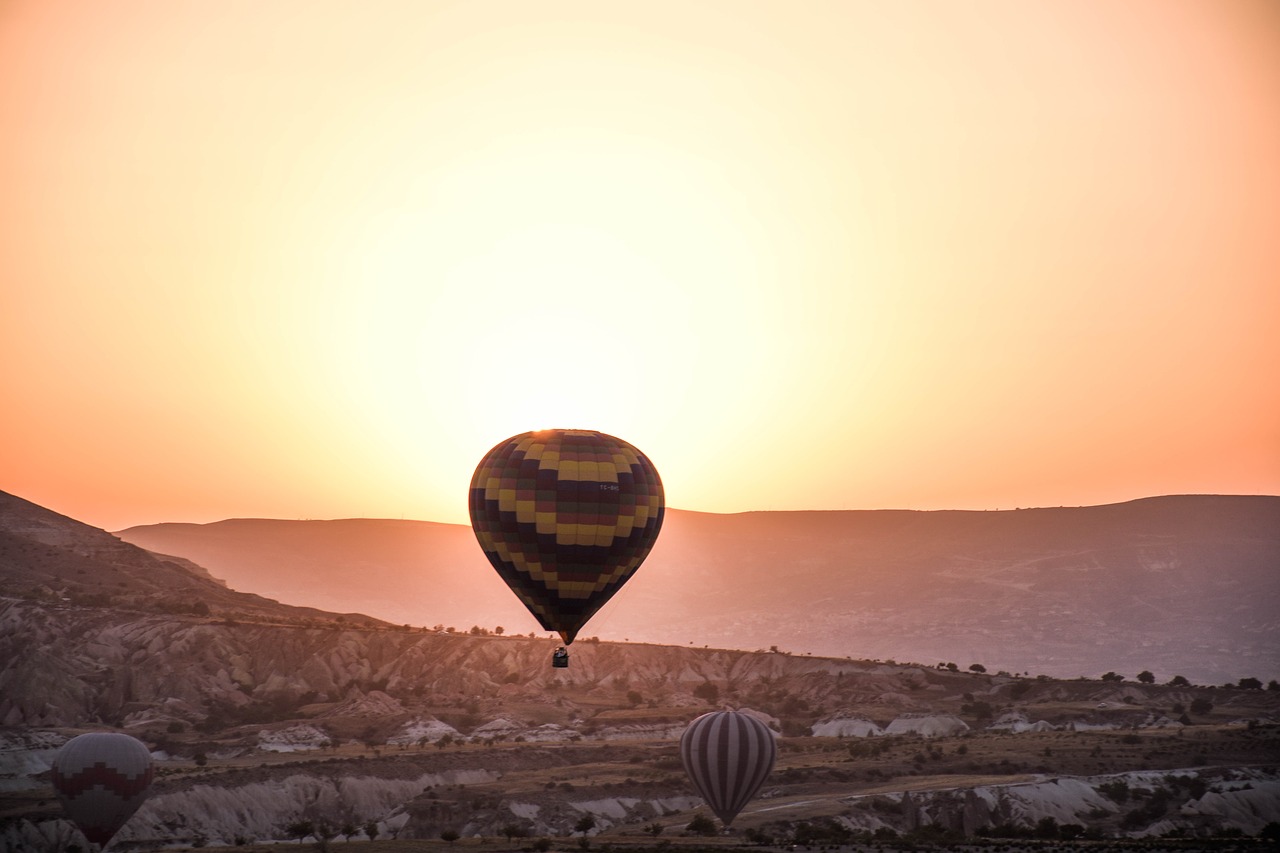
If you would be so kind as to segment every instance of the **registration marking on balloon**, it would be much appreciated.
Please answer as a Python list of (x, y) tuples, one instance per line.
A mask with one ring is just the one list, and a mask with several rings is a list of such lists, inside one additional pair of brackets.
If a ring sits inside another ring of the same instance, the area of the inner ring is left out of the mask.
[(557, 632), (569, 644), (586, 621), (616, 593), (647, 556), (660, 530), (664, 511), (662, 483), (653, 465), (641, 452), (623, 440), (595, 431), (558, 429), (524, 433), (503, 441), (487, 453), (475, 470), (469, 494), (469, 511), (478, 541), (495, 569), (545, 629)]

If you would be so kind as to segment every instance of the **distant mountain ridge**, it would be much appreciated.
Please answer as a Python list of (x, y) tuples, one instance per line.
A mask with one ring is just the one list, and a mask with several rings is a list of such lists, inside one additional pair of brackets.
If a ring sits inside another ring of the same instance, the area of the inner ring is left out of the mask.
[[(1177, 673), (1204, 684), (1280, 674), (1280, 496), (1160, 496), (1105, 506), (987, 511), (848, 511), (758, 512), (724, 515), (670, 510), (657, 546), (627, 587), (589, 623), (584, 634), (649, 642), (783, 650), (925, 663), (950, 662), (1060, 677), (1150, 670), (1163, 680)], [(389, 520), (289, 521), (238, 519), (208, 524), (160, 524), (121, 530), (119, 538), (154, 551), (189, 558), (238, 589), (324, 609), (362, 612), (394, 623), (467, 627), (499, 625), (522, 634), (538, 628), (485, 561), (468, 526)]]

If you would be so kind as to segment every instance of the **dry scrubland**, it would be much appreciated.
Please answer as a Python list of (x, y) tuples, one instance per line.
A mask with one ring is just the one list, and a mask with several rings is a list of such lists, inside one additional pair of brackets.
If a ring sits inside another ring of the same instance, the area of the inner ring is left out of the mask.
[[(157, 795), (206, 786), (232, 789), (304, 774), (326, 777), (412, 777), (416, 774), (484, 767), (494, 772), (494, 778), (467, 783), (428, 785), (406, 805), (410, 822), (371, 842), (358, 826), (357, 841), (341, 838), (341, 816), (333, 811), (327, 841), (311, 836), (294, 841), (309, 850), (403, 853), (410, 851), (507, 851), (536, 849), (618, 851), (722, 849), (728, 847), (824, 849), (908, 849), (938, 845), (945, 849), (1030, 850), (1149, 850), (1264, 849), (1256, 840), (1243, 838), (1088, 840), (981, 838), (931, 826), (906, 827), (901, 802), (882, 796), (1025, 784), (1062, 777), (1090, 777), (1109, 785), (1138, 771), (1155, 771), (1156, 787), (1171, 794), (1163, 809), (1172, 812), (1197, 795), (1195, 777), (1214, 778), (1211, 768), (1274, 767), (1280, 763), (1280, 726), (1214, 724), (1178, 730), (995, 733), (975, 732), (953, 737), (783, 738), (778, 764), (760, 799), (746, 807), (730, 835), (706, 838), (689, 832), (690, 822), (707, 811), (690, 801), (668, 814), (599, 822), (584, 839), (571, 828), (586, 813), (569, 804), (691, 797), (672, 740), (613, 743), (461, 743), (393, 748), (350, 744), (306, 754), (254, 754), (222, 759), (164, 762), (156, 788)], [(57, 811), (50, 789), (0, 795), (0, 819), (54, 817)], [(900, 826), (897, 837), (858, 844), (838, 831), (839, 821), (869, 810), (883, 810), (886, 822)], [(1153, 796), (1140, 796), (1135, 785), (1116, 810), (1084, 821), (1090, 834), (1123, 836), (1129, 815), (1151, 808)], [(557, 832), (534, 833), (507, 810), (512, 802), (539, 805), (545, 818), (558, 808), (568, 816)], [(191, 838), (120, 844), (120, 849), (149, 850), (174, 844), (194, 849), (218, 844)], [(464, 837), (448, 844), (439, 835), (488, 819), (490, 828), (485, 838)], [(235, 849), (262, 851), (288, 849), (242, 837), (231, 842)], [(502, 837), (507, 826), (519, 827), (520, 835)], [(322, 827), (323, 812), (311, 812)]]
[[(560, 849), (579, 849), (581, 819), (594, 818), (585, 842), (589, 847), (703, 844), (831, 847), (874, 836), (919, 844), (992, 836), (1070, 837), (1194, 836), (1201, 849), (1223, 834), (1257, 836), (1280, 819), (1280, 690), (1021, 677), (921, 666), (726, 650), (589, 642), (577, 647), (568, 672), (548, 667), (546, 640), (416, 632), (392, 628), (299, 627), (191, 616), (174, 617), (0, 601), (0, 621), (39, 628), (5, 638), (40, 636), (50, 665), (29, 671), (24, 704), (10, 704), (10, 711), (46, 715), (44, 722), (5, 730), (6, 736), (71, 735), (85, 725), (70, 723), (86, 701), (103, 726), (125, 729), (165, 754), (151, 798), (117, 840), (120, 851), (189, 846), (244, 848), (265, 841), (300, 843), (289, 828), (303, 818), (333, 834), (325, 843), (306, 836), (304, 845), (441, 844), (441, 833), (458, 832), (457, 847), (479, 836), (516, 851), (546, 838)], [(703, 809), (677, 758), (676, 737), (694, 715), (728, 704), (763, 714), (781, 734), (779, 764), (758, 799), (739, 816), (731, 837), (703, 839), (687, 829)], [(35, 772), (0, 795), (0, 838), (24, 839), (59, 816), (46, 776)], [(895, 734), (838, 738), (804, 733), (843, 723)], [(47, 847), (10, 845), (14, 853), (35, 853)], [(358, 841), (342, 838), (347, 822)]]

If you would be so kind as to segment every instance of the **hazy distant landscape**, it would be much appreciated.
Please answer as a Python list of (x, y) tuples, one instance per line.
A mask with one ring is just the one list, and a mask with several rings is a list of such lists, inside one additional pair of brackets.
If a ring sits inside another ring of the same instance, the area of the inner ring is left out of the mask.
[[(1280, 676), (1280, 496), (1169, 496), (1104, 506), (978, 512), (940, 511), (763, 512), (723, 515), (671, 510), (653, 554), (620, 594), (595, 617), (584, 633), (606, 639), (793, 652), (926, 663), (982, 664), (993, 670), (1067, 677), (1151, 671), (1164, 680), (1179, 674), (1199, 684)], [(159, 524), (119, 531), (121, 539), (157, 552), (191, 559), (237, 590), (337, 612), (359, 612), (398, 624), (468, 628), (474, 625), (526, 634), (539, 628), (486, 562), (468, 526), (415, 521), (362, 519), (323, 521), (240, 519), (208, 524)]]

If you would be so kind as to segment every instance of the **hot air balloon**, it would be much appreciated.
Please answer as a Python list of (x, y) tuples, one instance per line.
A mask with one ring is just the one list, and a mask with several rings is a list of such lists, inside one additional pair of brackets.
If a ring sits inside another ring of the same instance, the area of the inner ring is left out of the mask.
[(145, 800), (153, 777), (152, 761), (147, 747), (137, 739), (121, 733), (98, 732), (82, 734), (69, 740), (56, 754), (52, 767), (53, 786), (68, 818), (77, 825), (87, 839), (103, 848)]
[[(628, 580), (648, 555), (660, 530), (664, 512), (663, 489), (658, 473), (647, 457), (626, 441), (596, 431), (555, 429), (518, 434), (498, 444), (482, 458), (472, 478), (469, 496), (470, 517), (479, 544), (497, 572), (546, 630), (557, 632), (567, 647), (580, 629)], [(567, 666), (567, 651), (558, 648), (554, 665)]]
[(743, 712), (724, 710), (705, 714), (692, 721), (681, 736), (680, 753), (687, 774), (708, 805), (727, 828), (745, 805), (758, 793), (774, 766), (777, 750), (773, 732), (761, 721)]

